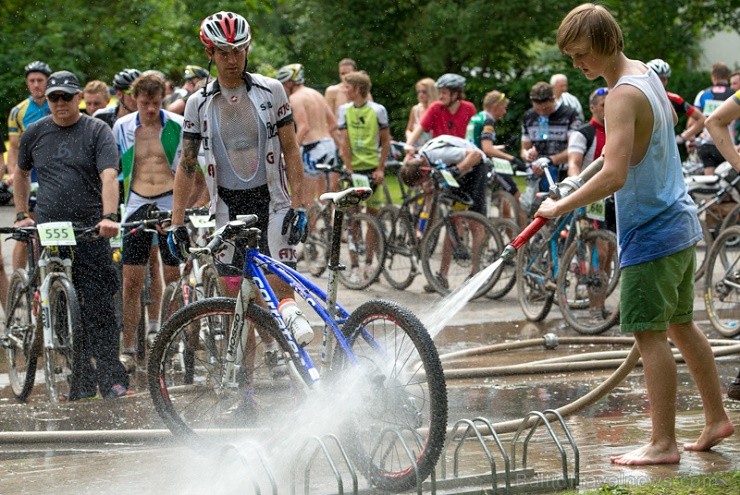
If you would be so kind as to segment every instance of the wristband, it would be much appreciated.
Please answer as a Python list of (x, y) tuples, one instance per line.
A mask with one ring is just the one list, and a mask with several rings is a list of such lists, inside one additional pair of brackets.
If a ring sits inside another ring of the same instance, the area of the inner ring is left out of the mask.
[(17, 214), (16, 212), (16, 217), (15, 221), (18, 222), (28, 218), (31, 218), (29, 213), (27, 212), (18, 212)]
[(114, 222), (119, 222), (120, 220), (120, 216), (119, 214), (114, 212), (115, 213), (110, 213), (102, 215), (101, 220), (105, 219), (110, 220)]

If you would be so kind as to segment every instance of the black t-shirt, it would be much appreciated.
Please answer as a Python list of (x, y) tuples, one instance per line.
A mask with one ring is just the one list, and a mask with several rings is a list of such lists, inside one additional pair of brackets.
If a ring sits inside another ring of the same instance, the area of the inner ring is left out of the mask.
[(102, 216), (102, 183), (99, 174), (108, 167), (118, 171), (119, 163), (118, 153), (111, 129), (102, 120), (82, 115), (76, 123), (68, 127), (59, 127), (49, 115), (30, 125), (21, 136), (18, 162), (18, 166), (23, 170), (29, 171), (33, 168), (37, 170), (39, 187), (37, 194), (36, 216), (39, 223), (54, 221), (72, 221), (78, 226), (85, 227), (97, 224)]

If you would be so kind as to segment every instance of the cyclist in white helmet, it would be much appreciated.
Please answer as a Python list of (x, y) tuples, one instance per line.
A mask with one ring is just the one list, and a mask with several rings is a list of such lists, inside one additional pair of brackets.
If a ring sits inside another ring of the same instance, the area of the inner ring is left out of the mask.
[[(184, 225), (184, 212), (195, 177), (201, 143), (205, 152), (204, 174), (211, 198), (210, 208), (218, 228), (244, 214), (255, 214), (260, 218), (257, 226), (262, 232), (259, 250), (292, 267), (296, 266), (296, 244), (304, 240), (307, 234), (306, 214), (302, 200), (303, 168), (297, 143), (291, 106), (282, 84), (277, 80), (246, 71), (251, 38), (250, 24), (241, 15), (222, 11), (207, 17), (201, 24), (200, 37), (210, 62), (216, 62), (218, 76), (205, 87), (190, 96), (185, 107), (182, 157), (175, 175), (172, 224), (167, 238), (172, 254), (184, 260), (190, 245), (188, 230)], [(224, 279), (226, 295), (234, 296), (239, 289), (244, 261), (244, 246), (237, 246), (218, 256), (217, 267)], [(272, 287), (279, 299), (292, 297), (293, 292), (289, 285), (268, 274)]]

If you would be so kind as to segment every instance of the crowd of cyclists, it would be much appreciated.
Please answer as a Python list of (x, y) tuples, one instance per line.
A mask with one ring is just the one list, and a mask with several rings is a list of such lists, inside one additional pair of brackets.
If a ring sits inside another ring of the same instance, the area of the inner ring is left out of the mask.
[[(85, 117), (104, 121), (119, 152), (115, 163), (97, 164), (98, 170), (115, 168), (119, 173), (118, 207), (111, 208), (105, 196), (96, 221), (103, 233), (108, 223), (143, 219), (153, 208), (172, 211), (169, 230), (123, 237), (123, 311), (120, 359), (129, 371), (136, 369), (135, 329), (142, 316), (139, 303), (148, 270), (154, 304), (149, 310), (148, 332), (156, 335), (163, 284), (178, 280), (178, 264), (187, 257), (191, 236), (184, 224), (185, 208), (207, 205), (218, 226), (247, 213), (257, 213), (263, 233), (261, 249), (293, 267), (298, 263), (297, 246), (310, 227), (305, 210), (326, 188), (315, 165), (341, 163), (348, 172), (366, 176), (375, 188), (385, 180), (392, 142), (387, 110), (371, 96), (371, 77), (349, 58), (339, 61), (340, 82), (327, 88), (323, 95), (305, 85), (304, 69), (298, 62), (283, 66), (274, 79), (246, 71), (252, 36), (250, 26), (241, 15), (223, 11), (204, 19), (199, 34), (209, 61), (208, 68), (190, 64), (183, 69), (183, 86), (177, 89), (160, 71), (125, 68), (116, 74), (110, 84), (95, 79), (82, 86), (70, 72), (53, 70), (43, 61), (30, 62), (23, 72), (30, 95), (11, 110), (8, 123), (7, 183), (13, 185), (27, 170), (32, 184), (38, 182), (38, 198), (50, 193), (49, 174), (36, 166), (24, 137), (32, 127), (55, 117), (57, 106), (76, 101)], [(481, 112), (465, 95), (466, 78), (448, 72), (436, 78), (422, 78), (415, 84), (418, 101), (410, 110), (404, 138), (406, 155), (400, 175), (412, 187), (423, 187), (423, 167), (444, 165), (472, 200), (469, 210), (485, 214), (490, 159), (504, 160), (530, 178), (524, 192), (511, 175), (502, 175), (499, 185), (527, 206), (519, 216), (504, 210), (521, 228), (536, 208), (531, 196), (549, 189), (548, 175), (555, 181), (578, 174), (581, 168), (600, 156), (606, 140), (603, 102), (610, 89), (596, 86), (589, 95), (571, 95), (562, 73), (535, 84), (528, 95), (532, 106), (522, 117), (520, 146), (513, 150), (497, 142), (496, 124), (505, 117), (510, 100), (502, 91), (493, 88), (483, 97)], [(666, 90), (676, 112), (688, 116), (687, 127), (676, 130), (676, 141), (697, 152), (708, 175), (725, 159), (704, 126), (706, 118), (726, 100), (740, 92), (740, 72), (733, 73), (719, 62), (712, 67), (712, 84), (697, 95), (693, 103)], [(238, 251), (218, 261), (224, 294), (235, 295), (241, 273)], [(16, 195), (17, 225), (29, 225), (35, 217), (34, 200), (19, 202)], [(100, 382), (100, 395), (113, 398), (128, 394), (128, 381), (123, 378), (112, 384)], [(656, 59), (647, 63), (667, 88), (672, 69), (665, 61)], [(14, 244), (12, 270), (23, 268), (27, 258), (23, 242)], [(383, 201), (379, 187), (367, 205), (367, 212), (374, 215)], [(615, 231), (613, 202), (608, 202), (603, 227)], [(0, 263), (0, 298), (6, 299), (8, 276)], [(281, 299), (291, 299), (293, 290), (277, 282), (274, 288)], [(352, 260), (352, 277), (363, 277), (362, 259)], [(93, 396), (97, 392), (87, 387), (70, 400)], [(92, 179), (89, 187), (107, 194), (99, 181)], [(732, 124), (732, 138), (738, 146), (740, 134)], [(71, 213), (57, 218), (81, 221)], [(444, 287), (446, 273), (435, 274)], [(90, 284), (81, 277), (74, 284)], [(588, 102), (585, 113), (580, 101)]]

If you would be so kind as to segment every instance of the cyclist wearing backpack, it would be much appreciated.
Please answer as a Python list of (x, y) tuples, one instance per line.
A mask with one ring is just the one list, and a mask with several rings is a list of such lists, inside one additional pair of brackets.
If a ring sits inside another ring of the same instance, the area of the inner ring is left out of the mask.
[[(700, 109), (705, 116), (710, 116), (715, 109), (734, 94), (729, 84), (730, 74), (730, 70), (724, 63), (718, 62), (713, 65), (711, 71), (712, 86), (701, 91), (697, 94), (694, 105)], [(718, 150), (710, 133), (705, 130), (701, 135), (701, 144), (699, 144), (697, 151), (704, 165), (704, 171), (705, 175), (712, 175), (717, 165), (721, 164), (724, 160), (723, 156)]]

